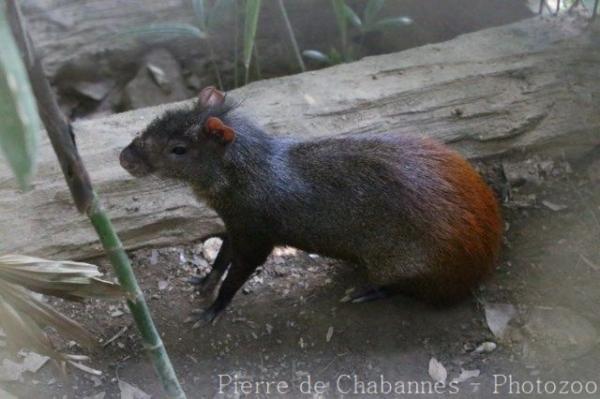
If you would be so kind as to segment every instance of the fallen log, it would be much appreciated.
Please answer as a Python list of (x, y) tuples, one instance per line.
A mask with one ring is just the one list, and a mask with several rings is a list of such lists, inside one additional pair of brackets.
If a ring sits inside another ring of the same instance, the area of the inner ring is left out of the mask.
[[(600, 147), (600, 41), (597, 27), (586, 26), (586, 20), (576, 17), (538, 18), (461, 36), (450, 41), (288, 77), (257, 82), (230, 93), (242, 101), (241, 111), (252, 115), (273, 134), (310, 138), (340, 134), (363, 134), (369, 132), (413, 133), (428, 135), (449, 143), (469, 158), (508, 157), (523, 151), (542, 152), (576, 158)], [(221, 222), (213, 212), (195, 200), (181, 183), (149, 179), (134, 180), (118, 165), (118, 154), (131, 138), (158, 114), (182, 103), (144, 109), (100, 119), (81, 121), (74, 126), (79, 148), (93, 181), (127, 248), (168, 245), (193, 241), (221, 229)], [(69, 194), (50, 146), (45, 142), (40, 150), (39, 169), (32, 192), (21, 193), (7, 167), (0, 170), (0, 243), (3, 252), (14, 252), (56, 258), (84, 258), (100, 255), (101, 248), (86, 219), (74, 212)]]

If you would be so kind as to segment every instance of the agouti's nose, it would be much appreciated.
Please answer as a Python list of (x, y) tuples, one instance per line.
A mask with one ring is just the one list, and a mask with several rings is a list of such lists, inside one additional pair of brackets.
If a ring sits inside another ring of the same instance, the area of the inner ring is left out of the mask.
[(127, 147), (121, 151), (119, 158), (120, 164), (125, 170), (130, 171), (133, 167), (133, 163), (131, 151), (130, 147), (129, 146)]
[(134, 146), (130, 144), (129, 146), (122, 150), (120, 154), (119, 159), (121, 166), (128, 172), (132, 175), (136, 177), (141, 177), (147, 175), (150, 171), (150, 169), (142, 157)]

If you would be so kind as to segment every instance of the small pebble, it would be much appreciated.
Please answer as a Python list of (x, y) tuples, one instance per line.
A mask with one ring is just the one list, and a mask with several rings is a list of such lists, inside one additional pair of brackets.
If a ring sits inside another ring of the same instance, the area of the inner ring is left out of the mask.
[(475, 350), (475, 352), (480, 353), (488, 353), (492, 352), (497, 348), (497, 344), (493, 342), (484, 342), (478, 346)]

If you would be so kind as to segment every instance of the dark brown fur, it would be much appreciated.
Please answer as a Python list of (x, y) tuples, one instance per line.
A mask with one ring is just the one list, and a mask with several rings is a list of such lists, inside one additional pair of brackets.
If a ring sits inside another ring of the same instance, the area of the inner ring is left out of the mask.
[[(494, 268), (501, 242), (502, 224), (497, 202), (491, 190), (467, 161), (446, 146), (429, 139), (399, 135), (362, 136), (324, 139), (304, 142), (270, 137), (213, 92), (201, 94), (199, 103), (193, 109), (171, 112), (151, 124), (121, 155), (122, 165), (134, 175), (156, 174), (188, 181), (199, 197), (215, 209), (224, 221), (227, 231), (224, 245), (211, 273), (204, 283), (213, 286), (229, 268), (216, 300), (204, 315), (209, 321), (225, 308), (235, 293), (258, 266), (264, 262), (274, 246), (287, 245), (356, 263), (366, 267), (372, 283), (389, 291), (402, 291), (434, 303), (449, 303), (465, 296)], [(173, 155), (176, 146), (186, 147), (185, 156)], [(211, 98), (210, 104), (203, 104), (202, 98)]]

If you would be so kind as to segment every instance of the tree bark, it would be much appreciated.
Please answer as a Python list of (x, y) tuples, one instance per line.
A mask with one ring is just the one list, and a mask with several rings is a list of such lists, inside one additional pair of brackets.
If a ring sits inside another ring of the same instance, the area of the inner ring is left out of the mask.
[[(559, 18), (537, 18), (461, 36), (451, 41), (337, 66), (319, 71), (254, 83), (229, 94), (243, 101), (240, 111), (252, 116), (271, 133), (307, 139), (335, 135), (389, 132), (427, 135), (448, 143), (469, 158), (486, 159), (519, 155), (524, 151), (580, 157), (600, 147), (600, 37), (598, 25), (589, 26), (583, 18), (566, 16)], [(137, 132), (164, 110), (183, 105), (179, 103), (144, 109), (100, 119), (81, 121), (74, 125), (78, 147), (97, 190), (103, 197), (126, 248), (177, 244), (197, 240), (222, 228), (219, 218), (203, 204), (196, 201), (187, 188), (178, 182), (131, 178), (119, 167), (118, 154)], [(34, 191), (22, 194), (7, 167), (0, 170), (0, 241), (3, 251), (59, 258), (86, 258), (102, 254), (101, 247), (85, 218), (73, 212), (71, 199), (49, 144), (43, 143)]]

